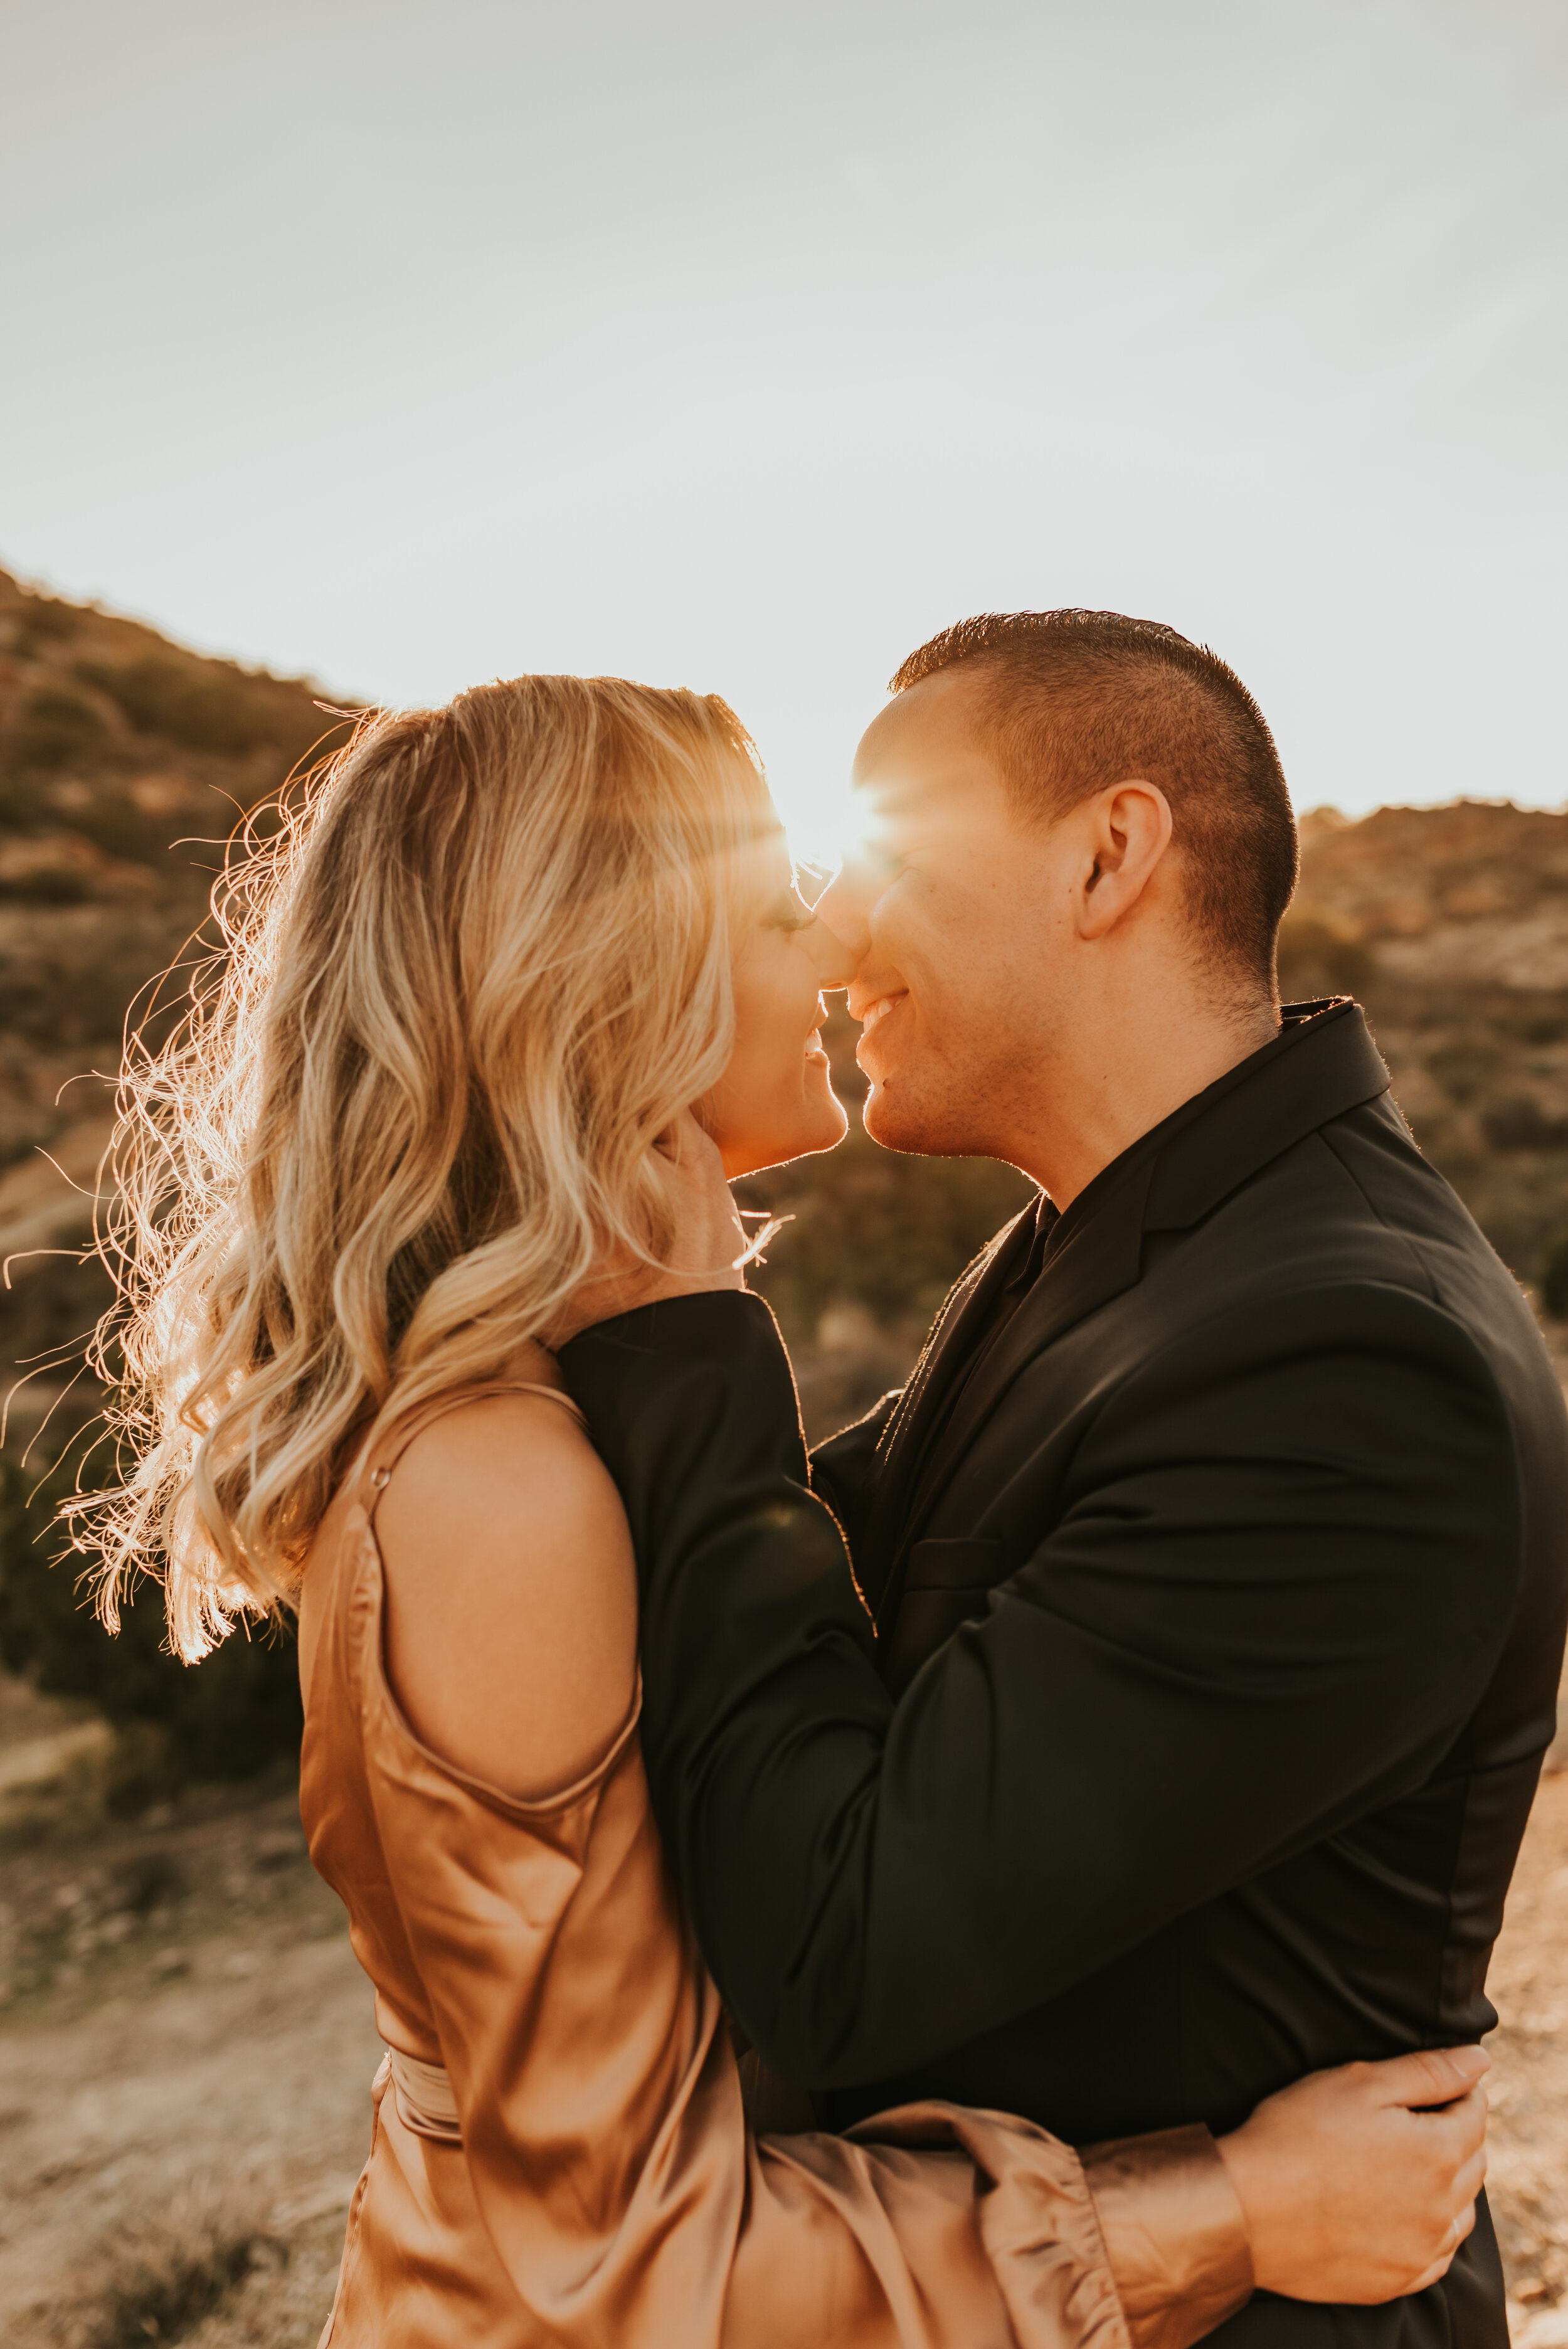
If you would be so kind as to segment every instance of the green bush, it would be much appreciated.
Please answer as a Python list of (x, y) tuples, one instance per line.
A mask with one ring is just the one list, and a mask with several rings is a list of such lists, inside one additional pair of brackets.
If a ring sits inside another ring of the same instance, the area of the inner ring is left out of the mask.
[(81, 1583), (82, 1560), (72, 1554), (55, 1561), (64, 1540), (53, 1512), (76, 1481), (67, 1461), (41, 1477), (0, 1455), (0, 1662), (48, 1693), (88, 1698), (119, 1729), (154, 1724), (164, 1735), (148, 1745), (170, 1754), (180, 1775), (228, 1781), (253, 1775), (282, 1756), (297, 1754), (303, 1719), (294, 1638), (264, 1627), (247, 1635), (241, 1629), (201, 1665), (185, 1666), (167, 1651), (160, 1589), (144, 1578), (115, 1637), (98, 1621)]

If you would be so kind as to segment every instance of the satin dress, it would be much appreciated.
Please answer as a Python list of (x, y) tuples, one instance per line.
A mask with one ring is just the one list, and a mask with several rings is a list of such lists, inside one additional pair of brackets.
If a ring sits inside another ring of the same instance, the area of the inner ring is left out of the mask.
[(637, 1743), (637, 1703), (591, 1772), (546, 1798), (524, 1802), (465, 1773), (421, 1744), (403, 1718), (384, 1667), (384, 1580), (375, 1512), (401, 1450), (441, 1412), (514, 1386), (455, 1392), (410, 1416), (363, 1459), (334, 1502), (307, 1560), (299, 1614), (305, 1709), (300, 1806), (315, 1866), (345, 1902), (387, 2054), (373, 2085), (372, 2149), (353, 2197), (335, 2299), (322, 2349), (1181, 2349), (1244, 2302), (1253, 2282), (1243, 2218), (1213, 2140), (1195, 2127), (1079, 2154), (1022, 2120), (931, 2103), (877, 2116), (852, 2135), (756, 2136), (748, 2127), (726, 2018), (663, 1861)]

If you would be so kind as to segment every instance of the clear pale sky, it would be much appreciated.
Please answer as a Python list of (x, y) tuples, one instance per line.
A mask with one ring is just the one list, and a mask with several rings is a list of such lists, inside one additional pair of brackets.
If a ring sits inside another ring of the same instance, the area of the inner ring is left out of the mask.
[(1491, 795), (1554, 805), (1568, 798), (1563, 725), (1568, 16), (1558, 0), (942, 0), (659, 5), (655, 0), (9, 0), (0, 88), (0, 563), (73, 596), (96, 595), (195, 643), (366, 696), (412, 701), (523, 668), (609, 671), (723, 691), (750, 724), (806, 836), (898, 661), (934, 628), (975, 609), (1090, 604), (1163, 618), (1233, 661), (1273, 720), (1299, 808)]

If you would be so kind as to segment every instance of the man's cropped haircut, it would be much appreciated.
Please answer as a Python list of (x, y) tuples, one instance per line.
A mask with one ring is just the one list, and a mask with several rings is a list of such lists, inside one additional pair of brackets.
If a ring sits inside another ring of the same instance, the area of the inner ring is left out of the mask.
[(974, 664), (981, 688), (980, 729), (1018, 806), (1044, 821), (1055, 820), (1111, 783), (1140, 777), (1160, 787), (1170, 803), (1190, 916), (1202, 936), (1225, 961), (1274, 988), (1275, 934), (1295, 885), (1299, 852), (1288, 791), (1271, 731), (1252, 695), (1224, 661), (1164, 625), (1113, 613), (1071, 609), (974, 616), (945, 629), (909, 657), (890, 682), (894, 695), (954, 666)]

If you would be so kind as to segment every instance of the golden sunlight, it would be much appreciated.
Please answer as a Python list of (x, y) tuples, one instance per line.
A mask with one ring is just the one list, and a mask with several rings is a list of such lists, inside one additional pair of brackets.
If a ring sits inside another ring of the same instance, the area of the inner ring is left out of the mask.
[[(786, 830), (791, 855), (803, 876), (813, 874), (830, 876), (871, 847), (877, 826), (876, 810), (869, 794), (852, 791), (846, 782), (801, 782), (780, 777), (769, 769), (769, 782)], [(820, 893), (820, 888), (803, 887), (809, 899)]]

